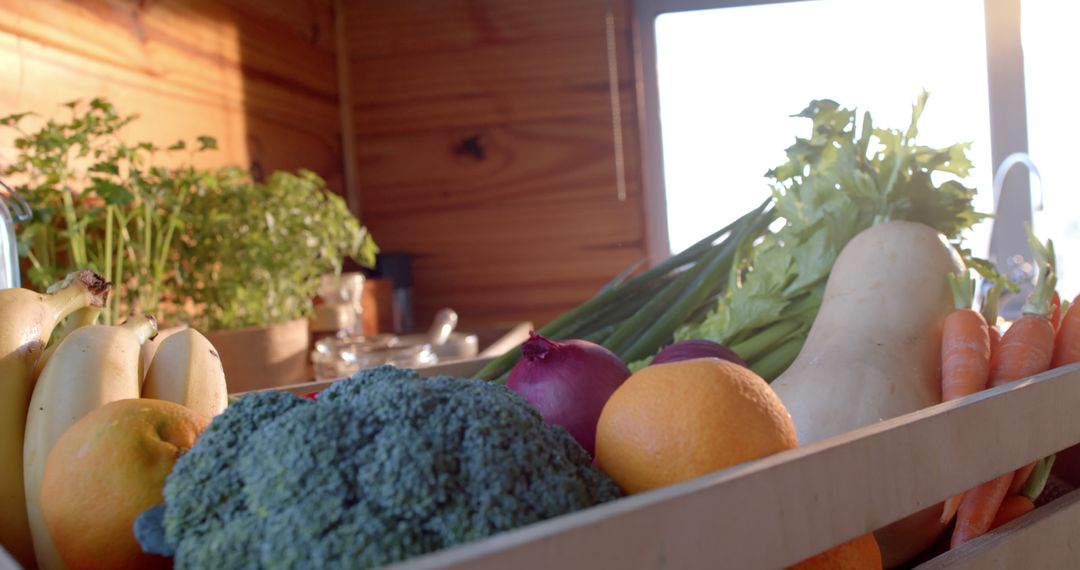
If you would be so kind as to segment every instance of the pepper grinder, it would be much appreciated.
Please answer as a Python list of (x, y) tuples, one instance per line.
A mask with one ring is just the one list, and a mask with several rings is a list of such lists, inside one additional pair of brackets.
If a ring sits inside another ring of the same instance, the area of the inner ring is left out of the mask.
[(410, 254), (396, 253), (380, 253), (377, 259), (376, 273), (380, 276), (391, 279), (393, 291), (392, 306), (393, 320), (393, 331), (398, 334), (409, 333), (414, 330), (413, 305), (413, 291), (412, 258)]

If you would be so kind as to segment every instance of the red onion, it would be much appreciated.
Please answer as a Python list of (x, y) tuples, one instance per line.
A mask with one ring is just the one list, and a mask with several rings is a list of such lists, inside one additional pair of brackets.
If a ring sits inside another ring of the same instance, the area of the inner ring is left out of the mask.
[(719, 343), (704, 339), (690, 339), (676, 342), (662, 349), (650, 363), (656, 364), (701, 358), (713, 357), (739, 364), (744, 367), (748, 367), (747, 363), (733, 351)]
[(594, 455), (596, 428), (602, 408), (610, 396), (630, 375), (629, 369), (619, 357), (604, 347), (588, 341), (580, 340), (554, 341), (535, 333), (530, 333), (530, 337), (521, 347), (522, 357), (509, 373), (507, 386), (535, 406), (547, 423), (560, 426), (567, 430), (590, 455)]

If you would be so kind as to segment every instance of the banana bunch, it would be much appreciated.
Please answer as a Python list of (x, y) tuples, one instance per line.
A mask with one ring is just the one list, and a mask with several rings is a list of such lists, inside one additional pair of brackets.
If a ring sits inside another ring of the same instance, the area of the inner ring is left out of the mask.
[(33, 568), (35, 561), (25, 503), (23, 472), (23, 444), (27, 412), (33, 388), (32, 373), (37, 360), (48, 343), (54, 329), (69, 315), (83, 308), (103, 306), (112, 286), (93, 271), (81, 271), (70, 275), (49, 293), (41, 294), (25, 289), (0, 289), (0, 512), (0, 542), (25, 568)]
[[(49, 451), (64, 432), (86, 414), (112, 401), (142, 397), (173, 401), (210, 417), (220, 414), (227, 405), (227, 389), (220, 359), (210, 342), (196, 330), (186, 329), (163, 340), (148, 363), (144, 363), (144, 345), (157, 334), (158, 326), (153, 316), (132, 315), (122, 326), (95, 325), (111, 286), (95, 273), (86, 270), (73, 275), (44, 295), (21, 289), (0, 290), (0, 511), (0, 542), (25, 568), (65, 569), (41, 515), (40, 490)], [(64, 337), (44, 350), (57, 326), (67, 318)]]

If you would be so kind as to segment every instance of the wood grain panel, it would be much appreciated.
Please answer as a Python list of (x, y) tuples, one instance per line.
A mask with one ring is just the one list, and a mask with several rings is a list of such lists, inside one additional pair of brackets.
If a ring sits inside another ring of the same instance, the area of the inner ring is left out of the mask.
[[(370, 0), (352, 4), (344, 16), (349, 29), (354, 30), (348, 54), (352, 59), (436, 53), (472, 47), (481, 44), (527, 42), (545, 38), (588, 37), (603, 40), (604, 1), (552, 0), (544, 2), (530, 2), (519, 0), (488, 1), (462, 0), (423, 0), (404, 3), (393, 0)], [(616, 23), (619, 33), (629, 30), (628, 10), (619, 2)]]
[[(451, 129), (386, 136), (370, 136), (360, 146), (360, 167), (365, 173), (365, 198), (372, 200), (369, 211), (385, 217), (405, 217), (425, 209), (476, 207), (496, 201), (511, 201), (520, 206), (553, 201), (572, 206), (578, 201), (616, 196), (611, 183), (615, 166), (610, 119), (589, 117), (581, 119), (558, 119), (539, 121), (523, 121), (497, 126), (476, 125), (471, 129)], [(482, 159), (459, 150), (462, 142), (473, 137), (484, 150)], [(637, 163), (627, 165), (630, 178), (636, 175)]]
[[(351, 73), (353, 97), (359, 130), (368, 134), (497, 123), (556, 117), (610, 117), (610, 98), (608, 82), (608, 60), (603, 2), (594, 1), (555, 8), (535, 6), (533, 18), (545, 33), (492, 32), (499, 39), (486, 39), (482, 30), (447, 26), (464, 37), (455, 42), (442, 43), (423, 35), (423, 22), (404, 25), (399, 22), (385, 24), (388, 29), (400, 29), (402, 53), (387, 55), (353, 55)], [(617, 10), (616, 27), (622, 56), (616, 58), (623, 109), (635, 110), (634, 75), (625, 12)], [(480, 14), (516, 6), (519, 2), (487, 2)], [(577, 15), (561, 34), (554, 31), (568, 12)], [(351, 32), (350, 37), (367, 37), (367, 27)], [(474, 17), (481, 20), (493, 18), (489, 15)], [(487, 24), (473, 24), (473, 28), (484, 28)], [(429, 51), (416, 51), (426, 45)]]
[[(258, 163), (264, 171), (304, 166), (318, 171), (340, 188), (340, 152), (333, 42), (333, 16), (328, 0), (293, 0), (269, 3), (252, 0), (165, 0), (154, 2), (91, 0), (64, 2), (53, 0), (13, 0), (0, 6), (0, 112), (32, 110), (46, 116), (60, 112), (58, 104), (73, 99), (106, 96), (123, 112), (143, 115), (126, 134), (164, 144), (206, 133), (218, 138), (222, 151), (203, 156), (202, 165)], [(12, 135), (0, 133), (0, 153)]]
[[(523, 44), (480, 46), (465, 52), (443, 52), (367, 60), (360, 65), (354, 60), (352, 82), (358, 127), (363, 132), (372, 132), (501, 122), (560, 116), (578, 116), (591, 113), (609, 113), (610, 96), (608, 90), (605, 46), (601, 38), (554, 39)], [(551, 66), (552, 61), (565, 62), (562, 66)], [(424, 73), (416, 73), (418, 67), (425, 69)]]
[(451, 306), (461, 314), (462, 326), (527, 319), (539, 325), (594, 294), (601, 285), (644, 254), (644, 234), (627, 3), (616, 1), (615, 34), (620, 55), (618, 88), (625, 150), (626, 200), (617, 199), (616, 157), (605, 22), (606, 2), (599, 0), (536, 3), (519, 0), (403, 2), (375, 1), (348, 5), (350, 72), (361, 190), (366, 221), (384, 250), (414, 254), (416, 321), (422, 327), (440, 307)]
[[(433, 212), (412, 216), (404, 223), (385, 226), (374, 222), (372, 230), (382, 243), (392, 242), (415, 255), (415, 294), (418, 323), (424, 323), (442, 306), (453, 306), (461, 315), (462, 325), (513, 320), (530, 320), (541, 324), (594, 294), (602, 284), (642, 256), (641, 230), (637, 214), (638, 203), (607, 200), (580, 201), (574, 208), (554, 203), (536, 204), (523, 209), (508, 205), (498, 208), (471, 208), (458, 212)], [(374, 221), (382, 220), (378, 215), (370, 217)], [(623, 219), (623, 224), (608, 222)]]

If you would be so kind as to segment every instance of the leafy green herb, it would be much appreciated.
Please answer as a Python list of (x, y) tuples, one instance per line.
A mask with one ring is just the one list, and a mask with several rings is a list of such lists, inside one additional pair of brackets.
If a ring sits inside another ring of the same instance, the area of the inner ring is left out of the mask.
[(27, 121), (34, 115), (20, 112), (0, 119), (0, 125), (17, 131), (15, 160), (0, 171), (26, 199), (35, 214), (30, 221), (19, 224), (19, 251), (29, 262), (27, 282), (40, 291), (75, 269), (91, 268), (115, 284), (104, 313), (104, 322), (113, 324), (132, 311), (158, 314), (162, 300), (175, 301), (164, 288), (167, 269), (162, 262), (173, 249), (173, 235), (179, 220), (181, 197), (199, 182), (199, 174), (190, 166), (171, 168), (154, 165), (157, 157), (185, 148), (181, 145), (164, 152), (147, 142), (128, 144), (118, 134), (138, 116), (121, 114), (105, 99), (93, 99), (87, 103), (72, 101), (64, 105), (71, 113), (67, 119), (48, 119), (36, 130), (28, 130)]
[[(856, 129), (856, 113), (830, 100), (816, 100), (796, 116), (812, 119), (811, 137), (798, 139), (787, 151), (788, 162), (769, 171), (775, 210), (785, 223), (753, 246), (732, 270), (727, 291), (701, 323), (684, 325), (676, 334), (676, 339), (707, 338), (735, 347), (754, 345), (757, 352), (750, 365), (769, 379), (787, 367), (785, 362), (774, 362), (779, 354), (789, 361), (795, 357), (818, 310), (826, 279), (841, 249), (854, 236), (871, 225), (890, 220), (916, 221), (935, 228), (955, 243), (959, 251), (982, 272), (993, 273), (990, 264), (971, 259), (970, 252), (959, 247), (960, 233), (985, 217), (972, 209), (975, 190), (961, 184), (972, 165), (965, 154), (970, 145), (963, 143), (939, 149), (916, 144), (917, 124), (929, 96), (924, 91), (913, 107), (911, 122), (906, 131), (875, 128), (869, 113), (864, 113), (860, 129)], [(755, 339), (768, 338), (767, 348)]]
[(125, 143), (120, 132), (138, 116), (121, 114), (106, 99), (66, 103), (71, 115), (66, 120), (48, 119), (36, 130), (29, 130), (30, 112), (0, 117), (0, 126), (17, 131), (15, 160), (0, 172), (27, 200), (33, 211), (33, 219), (18, 226), (19, 254), (28, 260), (27, 282), (40, 291), (75, 269), (92, 268), (115, 285), (104, 314), (105, 323), (116, 323), (131, 312), (153, 313), (165, 322), (188, 321), (205, 330), (271, 324), (306, 316), (322, 273), (340, 271), (345, 256), (372, 267), (377, 246), (339, 198), (328, 191), (323, 180), (312, 172), (274, 173), (266, 184), (257, 184), (239, 167), (207, 171), (189, 165), (196, 154), (217, 149), (216, 139), (201, 135), (192, 146), (182, 139), (163, 149), (149, 142)]
[(265, 184), (252, 182), (247, 172), (237, 168), (225, 168), (207, 176), (202, 185), (185, 201), (179, 251), (176, 260), (177, 290), (181, 297), (196, 302), (184, 319), (205, 330), (211, 330), (279, 323), (309, 315), (321, 274), (341, 271), (343, 259), (350, 256), (366, 266), (374, 265), (377, 247), (369, 234), (350, 213), (343, 199), (328, 191), (324, 181), (313, 172), (302, 170), (298, 173), (274, 172)]

